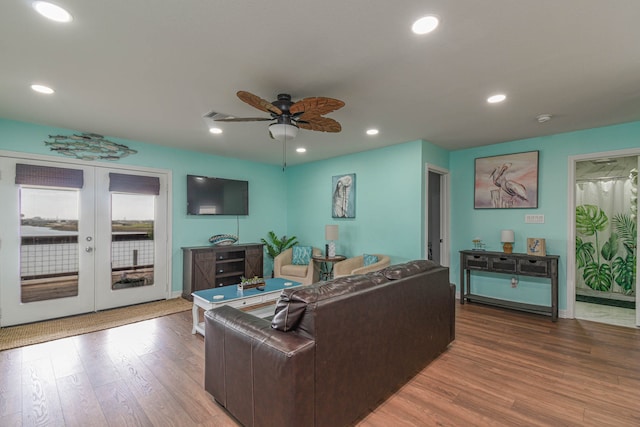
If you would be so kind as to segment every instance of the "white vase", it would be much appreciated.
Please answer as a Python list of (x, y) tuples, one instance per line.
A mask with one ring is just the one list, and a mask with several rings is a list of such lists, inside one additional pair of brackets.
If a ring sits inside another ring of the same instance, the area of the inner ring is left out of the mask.
[(332, 241), (331, 241), (328, 246), (328, 256), (330, 257), (334, 257), (336, 254), (335, 247), (335, 243)]

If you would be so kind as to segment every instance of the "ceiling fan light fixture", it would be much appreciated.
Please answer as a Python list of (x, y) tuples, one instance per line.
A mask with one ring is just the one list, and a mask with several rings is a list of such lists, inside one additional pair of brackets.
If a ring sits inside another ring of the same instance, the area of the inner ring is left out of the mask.
[(269, 131), (272, 137), (277, 140), (283, 142), (288, 141), (294, 139), (297, 135), (298, 131), (298, 127), (291, 124), (281, 123), (274, 123), (269, 126)]
[(209, 130), (210, 133), (215, 134), (219, 134), (223, 133), (222, 129), (215, 127), (211, 127)]

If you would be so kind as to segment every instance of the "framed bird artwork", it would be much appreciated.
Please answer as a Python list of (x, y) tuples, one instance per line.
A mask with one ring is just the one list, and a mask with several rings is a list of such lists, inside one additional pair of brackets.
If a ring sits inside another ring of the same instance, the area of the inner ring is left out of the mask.
[(488, 157), (476, 158), (475, 165), (474, 209), (527, 208), (538, 208), (538, 169), (539, 151), (534, 151)]

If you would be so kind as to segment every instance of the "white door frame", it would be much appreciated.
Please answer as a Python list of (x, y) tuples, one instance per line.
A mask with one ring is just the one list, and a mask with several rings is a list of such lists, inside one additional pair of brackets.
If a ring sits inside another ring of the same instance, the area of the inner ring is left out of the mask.
[[(162, 293), (164, 299), (172, 298), (171, 283), (172, 221), (172, 171), (131, 165), (122, 165), (103, 162), (93, 162), (74, 159), (62, 159), (58, 157), (0, 150), (0, 157), (5, 157), (16, 162), (22, 161), (29, 162), (44, 162), (48, 165), (62, 167), (79, 167), (102, 168), (120, 171), (131, 174), (153, 174), (164, 175), (166, 193), (161, 196), (166, 198), (166, 210), (165, 214), (166, 222), (166, 242), (163, 255), (158, 252), (157, 256), (166, 260), (166, 265), (157, 276), (158, 281), (165, 284)], [(0, 240), (0, 256), (4, 257), (8, 255), (2, 252), (10, 250), (12, 245)], [(14, 177), (4, 171), (0, 171), (0, 180), (12, 180)], [(0, 310), (5, 303), (3, 299), (3, 294), (6, 298), (6, 293), (0, 286)], [(6, 278), (7, 271), (0, 271), (0, 278)], [(0, 326), (6, 325), (2, 318), (2, 312), (0, 311)], [(101, 306), (94, 301), (94, 307)], [(1, 240), (7, 236), (0, 236)]]
[(449, 170), (427, 163), (425, 165), (425, 212), (424, 237), (425, 259), (427, 258), (427, 254), (429, 238), (428, 231), (429, 185), (429, 172), (433, 172), (440, 175), (440, 234), (442, 241), (440, 249), (441, 265), (446, 266), (450, 266), (450, 242), (449, 223), (450, 201), (450, 185), (449, 181), (450, 177)]
[[(568, 217), (567, 256), (566, 280), (567, 286), (567, 306), (565, 314), (566, 318), (575, 319), (576, 280), (576, 268), (575, 247), (576, 233), (575, 212), (576, 208), (575, 189), (576, 180), (575, 173), (576, 163), (581, 161), (594, 160), (602, 158), (612, 158), (619, 157), (640, 156), (640, 148), (584, 154), (582, 155), (569, 156), (568, 161), (568, 204), (567, 213)], [(638, 298), (636, 290), (636, 326), (640, 326), (640, 298)], [(639, 289), (640, 279), (640, 257), (637, 257), (636, 276), (636, 289)], [(640, 214), (637, 219), (637, 226), (640, 225)], [(638, 243), (640, 243), (640, 234), (638, 237)]]

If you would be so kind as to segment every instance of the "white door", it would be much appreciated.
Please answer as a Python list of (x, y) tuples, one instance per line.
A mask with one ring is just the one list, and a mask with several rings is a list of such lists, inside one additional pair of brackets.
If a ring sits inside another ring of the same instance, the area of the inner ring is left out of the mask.
[(136, 172), (100, 168), (96, 173), (96, 194), (102, 195), (97, 201), (97, 211), (101, 213), (97, 222), (96, 233), (97, 240), (104, 243), (95, 248), (96, 281), (96, 310), (99, 310), (167, 298), (168, 293), (167, 222), (167, 175)]
[[(54, 163), (49, 161), (0, 157), (0, 284), (0, 325), (5, 326), (42, 320), (165, 298), (168, 290), (167, 232), (167, 175), (92, 166), (76, 163)], [(140, 190), (134, 187), (131, 191), (120, 189), (110, 191), (110, 176), (114, 174), (129, 176), (154, 176), (158, 184), (157, 195), (139, 194)]]

